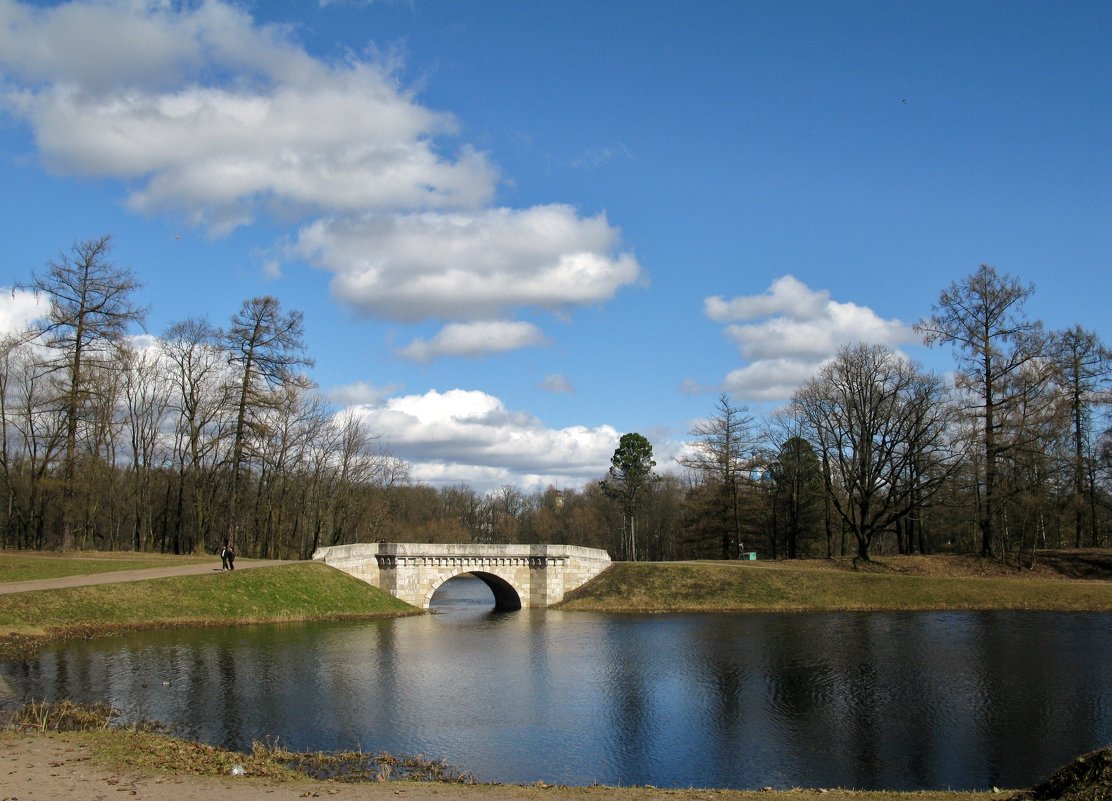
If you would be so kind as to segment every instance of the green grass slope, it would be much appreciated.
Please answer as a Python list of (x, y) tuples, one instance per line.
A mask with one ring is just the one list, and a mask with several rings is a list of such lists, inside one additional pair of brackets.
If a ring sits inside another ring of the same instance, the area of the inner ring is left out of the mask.
[(77, 629), (102, 630), (126, 628), (336, 619), (412, 614), (417, 610), (390, 595), (348, 575), (318, 563), (300, 562), (282, 566), (141, 581), (0, 595), (0, 635), (52, 636)]
[(1112, 582), (999, 577), (929, 576), (819, 569), (813, 564), (713, 562), (682, 563), (618, 563), (566, 597), (560, 608), (574, 611), (635, 612), (723, 611), (956, 610), (1023, 610), (1112, 611)]
[(187, 556), (148, 554), (129, 552), (83, 552), (62, 555), (52, 552), (0, 552), (0, 583), (60, 578), (72, 576), (200, 563), (218, 563), (218, 558), (211, 555)]

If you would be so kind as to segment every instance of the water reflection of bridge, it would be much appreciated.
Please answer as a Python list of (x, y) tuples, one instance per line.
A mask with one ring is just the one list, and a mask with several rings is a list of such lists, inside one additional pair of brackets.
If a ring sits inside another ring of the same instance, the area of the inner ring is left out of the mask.
[(546, 607), (561, 601), (566, 593), (580, 586), (609, 567), (611, 560), (604, 550), (563, 545), (422, 544), (416, 543), (367, 543), (320, 548), (313, 555), (314, 559), (353, 575), (419, 608), (427, 609), (434, 593), (447, 579), (469, 572), (485, 582), (494, 595), (496, 610), (510, 610), (526, 607)]

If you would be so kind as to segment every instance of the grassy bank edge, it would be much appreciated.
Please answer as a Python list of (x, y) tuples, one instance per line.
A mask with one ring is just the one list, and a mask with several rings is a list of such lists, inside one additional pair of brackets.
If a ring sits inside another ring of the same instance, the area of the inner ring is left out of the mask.
[(10, 748), (22, 738), (58, 738), (105, 769), (152, 777), (173, 776), (175, 781), (228, 779), (232, 765), (244, 765), (248, 775), (233, 781), (286, 786), (294, 791), (325, 787), (344, 788), (344, 797), (394, 799), (400, 790), (412, 797), (421, 786), (429, 787), (433, 795), (467, 801), (483, 799), (501, 799), (505, 801), (536, 801), (547, 798), (623, 801), (656, 801), (660, 799), (742, 801), (918, 801), (1002, 801), (1010, 797), (1011, 792), (935, 791), (898, 792), (833, 789), (728, 790), (709, 788), (666, 789), (649, 786), (578, 786), (552, 785), (541, 782), (525, 785), (480, 783), (443, 785), (407, 780), (353, 784), (314, 779), (290, 769), (255, 761), (248, 755), (157, 733), (113, 729), (102, 731), (68, 732), (0, 731), (0, 746)]
[(1096, 580), (1056, 580), (1022, 577), (925, 576), (798, 567), (785, 563), (698, 562), (642, 563), (620, 562), (571, 593), (556, 607), (562, 610), (612, 613), (769, 612), (1040, 611), (1090, 612), (1112, 612), (1112, 582)]
[(273, 618), (229, 619), (217, 618), (180, 621), (160, 621), (119, 624), (89, 624), (52, 628), (46, 634), (28, 634), (13, 632), (0, 636), (0, 660), (22, 661), (32, 656), (44, 647), (65, 642), (123, 635), (131, 633), (169, 629), (208, 628), (286, 623), (331, 622), (358, 621), (402, 617), (423, 614), (420, 610), (413, 609), (399, 612), (340, 613), (327, 615), (285, 616)]
[(421, 611), (357, 579), (319, 563), (299, 562), (275, 567), (261, 567), (252, 570), (154, 579), (132, 582), (35, 591), (0, 596), (0, 659), (24, 659), (47, 644), (144, 630), (319, 621), (364, 620), (415, 615)]
[[(724, 562), (616, 563), (584, 586), (572, 592), (556, 608), (566, 611), (611, 613), (772, 612), (967, 611), (1002, 610), (1112, 612), (1112, 581), (1013, 577), (923, 576), (835, 569), (818, 559), (805, 563), (775, 562), (755, 563)], [(49, 643), (151, 629), (294, 622), (360, 620), (421, 614), (417, 609), (361, 581), (319, 563), (293, 562), (286, 565), (242, 571), (20, 593), (0, 596), (0, 659), (22, 659)], [(887, 569), (880, 563), (870, 566), (870, 571)]]

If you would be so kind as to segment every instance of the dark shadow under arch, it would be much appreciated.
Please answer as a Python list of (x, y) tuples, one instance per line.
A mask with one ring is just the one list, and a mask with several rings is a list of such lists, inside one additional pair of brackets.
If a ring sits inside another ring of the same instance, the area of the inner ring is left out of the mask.
[(485, 583), (491, 591), (495, 600), (495, 611), (516, 611), (522, 608), (521, 598), (517, 591), (509, 582), (494, 574), (476, 571), (470, 572)]

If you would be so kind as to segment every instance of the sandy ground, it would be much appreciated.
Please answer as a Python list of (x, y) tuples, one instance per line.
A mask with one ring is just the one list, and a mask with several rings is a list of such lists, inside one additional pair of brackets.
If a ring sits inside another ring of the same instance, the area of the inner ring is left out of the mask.
[[(575, 788), (502, 785), (459, 785), (407, 782), (358, 784), (337, 784), (310, 781), (284, 782), (231, 777), (198, 777), (118, 770), (98, 760), (77, 736), (0, 731), (0, 801), (99, 801), (125, 799), (150, 801), (283, 801), (287, 799), (319, 798), (355, 801), (526, 801), (582, 799), (589, 801), (659, 801), (680, 796), (686, 801), (749, 797), (755, 795), (711, 790), (668, 791), (645, 788), (620, 789), (596, 787)], [(811, 793), (800, 793), (799, 801), (805, 801)], [(837, 797), (833, 793), (823, 801)]]
[(96, 762), (79, 746), (58, 737), (5, 733), (0, 739), (0, 796), (3, 801), (61, 801), (70, 799), (87, 801), (132, 798), (154, 801), (199, 801), (203, 799), (277, 799), (313, 797), (323, 790), (321, 797), (328, 797), (328, 788), (296, 787), (270, 787), (247, 781), (140, 775), (112, 770)]

